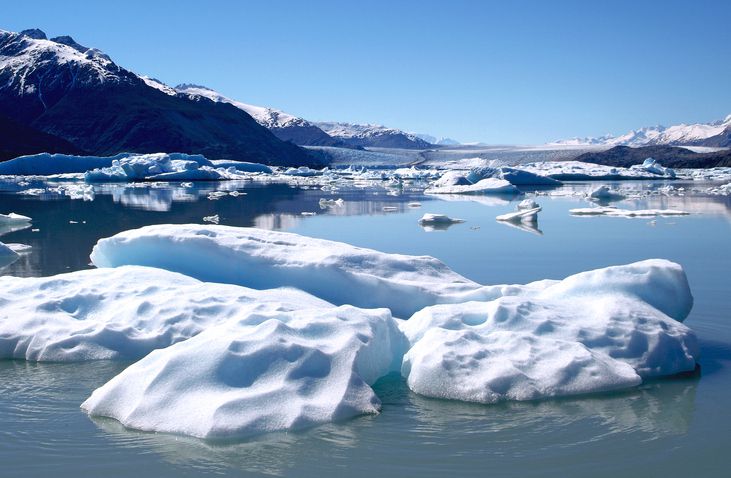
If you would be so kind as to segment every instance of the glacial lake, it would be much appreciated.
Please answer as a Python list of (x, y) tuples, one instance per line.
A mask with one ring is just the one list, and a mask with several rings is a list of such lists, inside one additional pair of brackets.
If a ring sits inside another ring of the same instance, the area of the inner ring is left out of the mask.
[[(41, 364), (0, 360), (0, 460), (4, 476), (172, 476), (228, 475), (349, 476), (642, 476), (727, 476), (731, 465), (731, 415), (728, 411), (731, 381), (731, 197), (692, 192), (698, 183), (636, 181), (607, 184), (638, 193), (638, 197), (612, 204), (630, 209), (668, 208), (689, 210), (690, 216), (650, 218), (574, 217), (568, 209), (592, 205), (578, 194), (600, 184), (573, 183), (553, 191), (528, 192), (543, 207), (537, 229), (512, 227), (495, 221), (495, 216), (514, 210), (519, 198), (470, 197), (441, 199), (407, 188), (401, 193), (384, 188), (348, 189), (332, 192), (286, 185), (245, 182), (151, 185), (100, 185), (84, 199), (45, 191), (37, 195), (17, 194), (22, 189), (55, 187), (59, 184), (0, 182), (0, 213), (16, 212), (33, 218), (32, 227), (12, 232), (0, 230), (1, 242), (30, 244), (33, 250), (0, 271), (0, 275), (46, 276), (90, 267), (88, 255), (97, 240), (124, 230), (159, 223), (201, 223), (204, 216), (219, 215), (220, 224), (277, 229), (354, 244), (388, 252), (435, 256), (466, 277), (485, 284), (522, 283), (651, 258), (665, 258), (680, 263), (686, 270), (696, 304), (685, 323), (697, 333), (701, 347), (700, 370), (692, 375), (651, 381), (627, 392), (531, 402), (511, 402), (488, 406), (423, 398), (409, 391), (399, 375), (388, 376), (373, 386), (383, 403), (383, 413), (294, 433), (277, 433), (235, 443), (212, 443), (184, 437), (130, 431), (110, 419), (91, 419), (78, 408), (91, 392), (129, 365), (115, 362)], [(428, 211), (466, 220), (443, 231), (425, 231), (416, 221)], [(668, 184), (688, 190), (669, 196), (653, 192)], [(342, 205), (320, 206), (321, 199), (344, 199)], [(247, 194), (210, 195), (218, 190)]]

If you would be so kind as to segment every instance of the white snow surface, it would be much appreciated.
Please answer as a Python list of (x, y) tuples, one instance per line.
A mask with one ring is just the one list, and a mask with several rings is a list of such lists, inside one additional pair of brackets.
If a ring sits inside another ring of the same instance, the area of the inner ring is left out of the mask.
[(332, 137), (349, 139), (350, 138), (370, 138), (393, 135), (402, 135), (413, 141), (417, 141), (421, 139), (415, 134), (410, 133), (397, 129), (375, 124), (356, 124), (344, 122), (318, 122), (314, 124)]
[(644, 378), (693, 371), (699, 351), (696, 336), (681, 322), (692, 308), (692, 299), (685, 275), (679, 265), (663, 260), (649, 260), (633, 264), (580, 273), (548, 287), (531, 297), (507, 296), (488, 302), (472, 302), (427, 307), (399, 325), (411, 344), (403, 360), (402, 371), (410, 388), (417, 393), (432, 397), (489, 403), (505, 400), (526, 400), (620, 389), (635, 386)]
[(675, 172), (667, 167), (667, 174), (660, 174), (658, 169), (652, 168), (648, 169), (640, 166), (630, 168), (614, 167), (576, 161), (547, 161), (522, 164), (521, 169), (541, 175), (564, 181), (603, 180), (618, 180), (629, 179), (633, 180), (646, 179), (675, 179)]
[(473, 184), (463, 185), (441, 186), (432, 186), (424, 191), (425, 194), (496, 194), (498, 195), (521, 194), (520, 190), (505, 179), (487, 178), (479, 181)]
[(282, 128), (296, 126), (315, 126), (314, 124), (300, 117), (295, 116), (273, 108), (252, 105), (240, 102), (227, 97), (211, 89), (204, 86), (188, 84), (182, 84), (174, 88), (173, 91), (191, 96), (198, 96), (210, 99), (215, 102), (226, 103), (230, 104), (244, 111), (254, 118), (259, 124), (268, 128)]
[(497, 216), (496, 220), (500, 221), (511, 222), (536, 223), (538, 213), (543, 209), (539, 206), (529, 209), (522, 209), (519, 207), (517, 211)]
[(674, 125), (669, 127), (661, 126), (644, 127), (619, 136), (607, 135), (596, 137), (575, 138), (557, 141), (550, 144), (561, 145), (599, 145), (616, 146), (620, 145), (631, 146), (664, 145), (689, 145), (719, 135), (731, 127), (731, 114), (724, 119), (707, 123), (685, 124)]
[(155, 349), (163, 348), (196, 335), (208, 327), (249, 314), (286, 312), (303, 308), (329, 308), (331, 304), (294, 289), (253, 290), (233, 285), (204, 283), (190, 277), (160, 269), (134, 266), (85, 270), (50, 277), (34, 278), (0, 277), (0, 359), (17, 359), (64, 362), (109, 359), (128, 360), (139, 359)]
[(403, 336), (386, 309), (364, 310), (344, 306), (337, 308), (300, 309), (288, 312), (258, 312), (242, 314), (223, 324), (209, 328), (192, 339), (152, 353), (127, 369), (97, 390), (81, 406), (92, 415), (112, 417), (131, 428), (191, 435), (207, 439), (236, 438), (267, 432), (299, 429), (327, 422), (339, 421), (363, 414), (374, 414), (380, 410), (381, 402), (370, 386), (380, 377), (399, 368), (404, 345)]
[[(390, 254), (338, 242), (307, 237), (291, 233), (251, 228), (190, 224), (186, 225), (155, 225), (127, 231), (98, 241), (91, 254), (91, 260), (98, 267), (115, 267), (123, 265), (140, 265), (176, 271), (204, 281), (237, 284), (258, 289), (265, 289), (282, 286), (295, 287), (337, 305), (347, 304), (368, 308), (387, 307), (397, 317), (407, 317), (426, 306), (442, 303), (462, 302), (470, 300), (490, 300), (506, 294), (526, 292), (531, 286), (482, 286), (456, 273), (434, 257)], [(541, 281), (531, 287), (541, 287)]]

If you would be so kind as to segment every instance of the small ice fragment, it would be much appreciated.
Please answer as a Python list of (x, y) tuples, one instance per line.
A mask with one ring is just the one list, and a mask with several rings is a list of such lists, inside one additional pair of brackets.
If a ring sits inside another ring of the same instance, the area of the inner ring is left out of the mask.
[(203, 217), (203, 221), (215, 224), (219, 224), (220, 219), (218, 214), (214, 215), (208, 216)]

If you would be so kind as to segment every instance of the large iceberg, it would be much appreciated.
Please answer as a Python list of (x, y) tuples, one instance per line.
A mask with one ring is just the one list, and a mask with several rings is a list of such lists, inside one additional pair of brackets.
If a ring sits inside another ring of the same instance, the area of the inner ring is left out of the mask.
[(144, 180), (159, 181), (186, 181), (235, 179), (235, 167), (231, 171), (220, 168), (216, 168), (214, 164), (203, 156), (178, 153), (157, 153), (153, 154), (132, 155), (113, 160), (111, 166), (85, 172), (84, 178), (87, 183), (140, 181)]
[(94, 269), (40, 278), (0, 277), (0, 359), (22, 359), (36, 361), (79, 361), (108, 359), (131, 360), (141, 358), (154, 349), (162, 348), (194, 336), (206, 328), (230, 319), (257, 312), (266, 313), (284, 312), (306, 307), (333, 307), (326, 302), (294, 289), (254, 290), (232, 285), (204, 283), (190, 277), (159, 269), (130, 266), (113, 269)]
[(699, 352), (695, 335), (681, 322), (692, 308), (692, 298), (684, 272), (678, 265), (662, 260), (651, 260), (624, 266), (612, 267), (574, 275), (530, 297), (507, 296), (493, 301), (443, 305), (426, 308), (400, 324), (411, 346), (403, 360), (402, 373), (413, 391), (431, 397), (488, 403), (504, 400), (527, 400), (625, 388), (640, 384), (643, 378), (675, 374), (694, 370)]
[(291, 312), (258, 312), (241, 315), (226, 323), (206, 330), (192, 339), (152, 353), (127, 369), (97, 390), (82, 404), (82, 408), (93, 415), (115, 418), (128, 427), (144, 430), (178, 433), (209, 439), (240, 437), (266, 432), (300, 429), (322, 423), (343, 420), (359, 415), (378, 413), (382, 404), (370, 386), (379, 378), (400, 367), (403, 344), (402, 336), (388, 311), (383, 309), (367, 311), (344, 306), (330, 309), (302, 309)]
[(295, 287), (337, 305), (348, 304), (366, 308), (388, 307), (396, 317), (404, 318), (429, 305), (477, 300), (490, 300), (508, 293), (522, 293), (526, 287), (496, 286), (482, 286), (456, 273), (434, 257), (390, 254), (337, 242), (307, 237), (291, 233), (251, 228), (193, 224), (187, 225), (155, 225), (127, 231), (99, 241), (91, 253), (92, 262), (98, 267), (114, 267), (122, 265), (139, 265), (162, 268), (182, 273), (204, 281), (237, 284), (258, 289), (264, 289), (283, 286)]
[(423, 192), (426, 194), (486, 194), (509, 195), (521, 194), (520, 190), (513, 185), (508, 181), (503, 179), (489, 178), (478, 180), (475, 184), (470, 183), (466, 185), (461, 184), (448, 186), (436, 186), (428, 188)]
[(93, 156), (78, 156), (63, 154), (57, 154), (42, 153), (31, 155), (23, 156), (0, 163), (0, 175), (51, 175), (71, 173), (83, 173), (90, 170), (100, 168), (110, 167), (115, 160), (120, 160), (130, 156), (130, 153), (121, 153), (114, 156), (107, 157)]

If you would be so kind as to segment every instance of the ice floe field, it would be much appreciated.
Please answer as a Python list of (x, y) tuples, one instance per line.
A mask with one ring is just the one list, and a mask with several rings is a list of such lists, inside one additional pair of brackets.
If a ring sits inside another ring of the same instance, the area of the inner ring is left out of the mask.
[(0, 181), (0, 411), (3, 421), (0, 457), (9, 476), (92, 475), (100, 470), (123, 475), (131, 462), (152, 476), (245, 475), (341, 476), (346, 464), (350, 475), (469, 475), (530, 476), (537, 472), (569, 476), (611, 476), (630, 465), (639, 474), (722, 476), (731, 464), (726, 452), (731, 418), (724, 408), (731, 391), (731, 306), (728, 300), (731, 259), (731, 171), (671, 171), (652, 161), (630, 169), (572, 163), (529, 163), (508, 167), (477, 159), (451, 165), (449, 172), (433, 166), (393, 168), (283, 169), (218, 162), (186, 155), (144, 155), (109, 158), (61, 158), (39, 174), (6, 166)]

